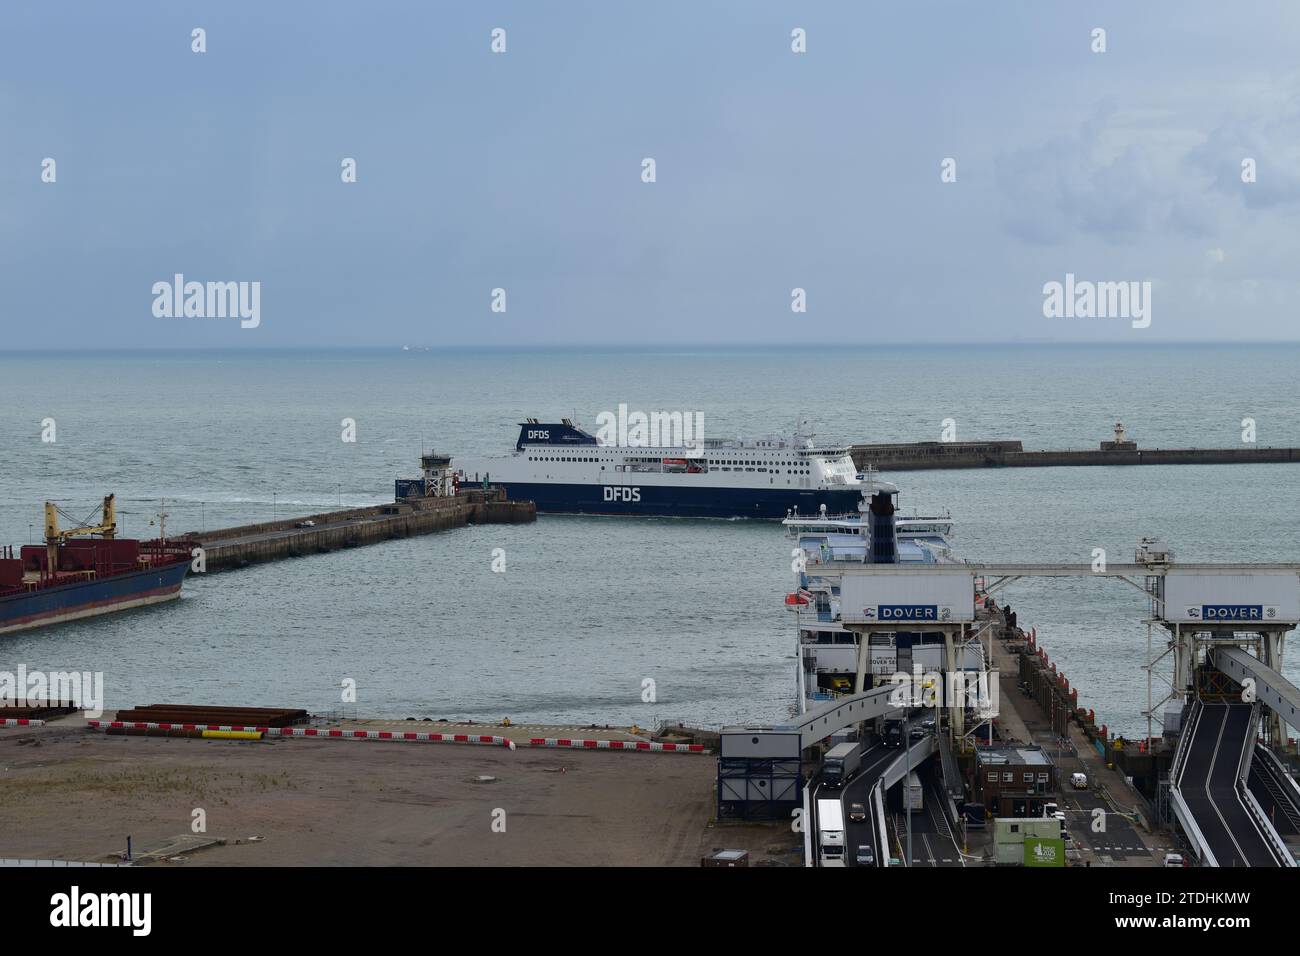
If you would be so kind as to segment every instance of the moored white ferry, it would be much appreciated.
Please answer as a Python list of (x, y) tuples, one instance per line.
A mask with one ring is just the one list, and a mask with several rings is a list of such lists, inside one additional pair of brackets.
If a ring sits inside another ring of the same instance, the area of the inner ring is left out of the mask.
[(862, 484), (846, 447), (816, 447), (808, 434), (745, 441), (705, 439), (692, 446), (632, 446), (603, 444), (568, 419), (553, 424), (530, 419), (522, 423), (513, 454), (493, 458), (455, 459), (454, 467), (462, 484), (488, 483), (504, 488), (510, 499), (533, 500), (539, 512), (585, 514), (780, 519), (793, 509), (808, 513), (849, 511), (860, 501)]
[[(797, 614), (797, 695), (799, 713), (853, 689), (858, 657), (858, 635), (841, 624), (840, 587), (844, 562), (914, 565), (956, 563), (952, 550), (952, 522), (949, 515), (900, 515), (895, 512), (897, 488), (868, 474), (862, 484), (861, 506), (842, 514), (792, 514), (786, 517), (787, 538), (795, 543), (797, 590), (786, 598), (787, 607)], [(911, 673), (916, 665), (927, 671), (942, 669), (943, 638), (920, 627), (915, 631), (883, 631), (868, 635), (866, 687), (875, 686), (897, 672)], [(977, 644), (964, 650), (963, 667), (979, 670), (984, 657)]]

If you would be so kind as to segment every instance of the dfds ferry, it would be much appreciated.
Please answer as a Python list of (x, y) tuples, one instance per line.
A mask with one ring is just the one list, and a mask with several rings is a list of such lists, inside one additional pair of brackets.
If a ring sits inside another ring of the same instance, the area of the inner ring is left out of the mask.
[(456, 470), (463, 484), (488, 482), (505, 489), (510, 499), (535, 500), (539, 512), (623, 515), (783, 519), (792, 508), (807, 513), (851, 511), (861, 497), (861, 485), (847, 448), (815, 448), (810, 434), (752, 440), (702, 440), (694, 448), (603, 445), (568, 419), (553, 424), (530, 419), (523, 423), (512, 455), (483, 459), (457, 459)]

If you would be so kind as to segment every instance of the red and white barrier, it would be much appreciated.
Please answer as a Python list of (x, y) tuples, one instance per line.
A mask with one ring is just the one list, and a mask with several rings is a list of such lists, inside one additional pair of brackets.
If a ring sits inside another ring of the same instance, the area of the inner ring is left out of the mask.
[(353, 730), (326, 729), (291, 727), (262, 729), (269, 736), (292, 737), (310, 737), (332, 739), (360, 739), (460, 743), (502, 746), (515, 749), (515, 743), (508, 738), (496, 735), (479, 735), (409, 732)]
[(575, 749), (602, 749), (628, 751), (694, 753), (707, 753), (705, 745), (595, 739), (545, 738), (530, 738), (529, 747), (545, 747)]
[(0, 720), (0, 727), (44, 726), (45, 721), (40, 719), (16, 718), (5, 718)]
[[(508, 738), (496, 735), (480, 735), (299, 727), (273, 728), (262, 726), (110, 721), (88, 720), (88, 726), (98, 729), (170, 730), (240, 732), (259, 732), (269, 737), (437, 742), (502, 746), (514, 750), (517, 744)], [(529, 738), (528, 747), (574, 749), (705, 754), (709, 751), (701, 744), (663, 743), (635, 740), (578, 739), (570, 738)], [(40, 724), (40, 721), (20, 721), (16, 723)]]
[(329, 739), (382, 740), (460, 743), (502, 746), (515, 749), (514, 742), (503, 736), (407, 732), (379, 731), (292, 727), (285, 728), (239, 725), (207, 725), (183, 723), (132, 722), (91, 720), (87, 722), (89, 727), (102, 729), (172, 730), (238, 732), (259, 732), (269, 737), (295, 737)]

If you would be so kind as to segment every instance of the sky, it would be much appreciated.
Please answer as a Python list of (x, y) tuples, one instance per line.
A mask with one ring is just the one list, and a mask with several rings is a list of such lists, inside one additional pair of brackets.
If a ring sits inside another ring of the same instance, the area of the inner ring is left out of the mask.
[[(508, 2), (84, 0), (0, 4), (0, 294), (5, 349), (639, 345), (660, 346), (1009, 342), (1297, 341), (1297, 232), (1300, 194), (1300, 5), (1288, 2), (717, 2)], [(1070, 276), (1090, 282), (1148, 283), (1149, 325), (1121, 316), (1046, 316), (1044, 286)], [(259, 282), (256, 327), (232, 317), (159, 315), (155, 282)], [(342, 163), (356, 160), (356, 182), (343, 182)], [(792, 51), (793, 30), (804, 30), (806, 53)], [(1242, 182), (1242, 160), (1254, 160), (1254, 182)], [(491, 49), (496, 28), (504, 30), (505, 52)]]

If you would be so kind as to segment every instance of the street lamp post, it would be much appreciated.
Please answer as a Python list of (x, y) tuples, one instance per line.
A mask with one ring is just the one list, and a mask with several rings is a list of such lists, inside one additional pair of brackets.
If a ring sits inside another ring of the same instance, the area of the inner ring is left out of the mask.
[(910, 722), (904, 721), (905, 736), (904, 745), (907, 749), (906, 754), (906, 769), (904, 781), (905, 793), (906, 860), (906, 866), (911, 867), (913, 863), (912, 846), (911, 799), (910, 777), (912, 772), (911, 753)]
[[(912, 823), (911, 818), (912, 808), (910, 779), (912, 775), (912, 747), (910, 718), (905, 718), (903, 724), (904, 740), (903, 744), (906, 748), (906, 773), (904, 781), (905, 793), (906, 865), (910, 867), (913, 863), (912, 854)], [(933, 679), (929, 679), (922, 682), (922, 697), (919, 705), (924, 709), (924, 691), (931, 689), (936, 685)], [(936, 699), (935, 713), (938, 713), (938, 703)], [(936, 719), (936, 731), (938, 726)]]

